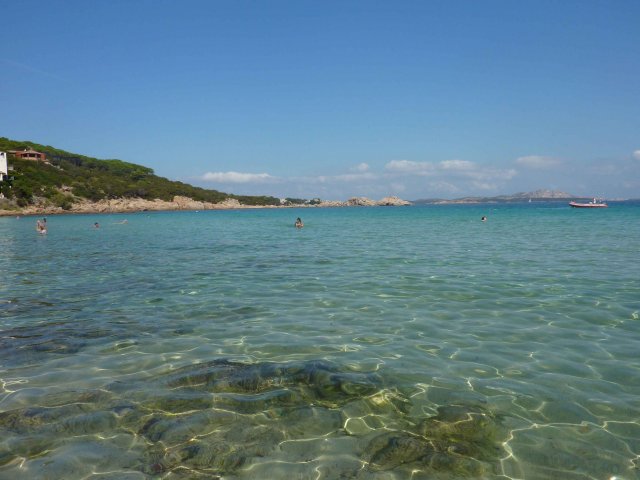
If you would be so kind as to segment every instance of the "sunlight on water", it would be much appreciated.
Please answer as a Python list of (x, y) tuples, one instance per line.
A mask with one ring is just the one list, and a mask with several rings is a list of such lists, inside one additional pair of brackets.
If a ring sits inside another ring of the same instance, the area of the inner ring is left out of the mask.
[[(48, 217), (48, 236), (35, 234), (35, 218), (0, 218), (0, 479), (36, 479), (253, 478), (390, 480), (395, 479), (635, 479), (640, 477), (640, 325), (640, 207), (616, 204), (603, 211), (576, 211), (559, 204), (511, 205), (221, 211)], [(303, 230), (292, 227), (298, 215), (305, 221)], [(98, 217), (102, 228), (90, 228)]]

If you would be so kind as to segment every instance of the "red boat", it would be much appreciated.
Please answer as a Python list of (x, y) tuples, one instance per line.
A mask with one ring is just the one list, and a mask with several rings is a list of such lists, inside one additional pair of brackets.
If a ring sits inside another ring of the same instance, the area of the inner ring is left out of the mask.
[(570, 206), (576, 208), (604, 208), (608, 207), (608, 205), (602, 201), (598, 201), (598, 200), (594, 198), (593, 201), (586, 203), (575, 202), (573, 201), (569, 203)]

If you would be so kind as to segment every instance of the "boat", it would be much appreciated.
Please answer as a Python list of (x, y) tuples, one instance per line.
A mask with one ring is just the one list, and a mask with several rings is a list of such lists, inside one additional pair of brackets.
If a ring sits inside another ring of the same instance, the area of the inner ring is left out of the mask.
[(609, 206), (603, 201), (597, 200), (595, 197), (593, 200), (587, 203), (578, 202), (572, 201), (568, 204), (572, 207), (577, 208), (605, 208)]

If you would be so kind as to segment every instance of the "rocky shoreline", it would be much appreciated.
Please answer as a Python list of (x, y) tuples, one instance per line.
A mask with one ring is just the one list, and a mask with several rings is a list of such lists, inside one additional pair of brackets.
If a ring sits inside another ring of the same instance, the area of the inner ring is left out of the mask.
[(47, 203), (43, 200), (39, 200), (35, 204), (24, 207), (18, 207), (14, 209), (0, 209), (0, 216), (33, 215), (79, 214), (128, 213), (144, 211), (188, 211), (242, 209), (253, 208), (283, 208), (306, 207), (310, 208), (325, 207), (383, 206), (408, 206), (412, 203), (394, 196), (384, 198), (378, 201), (363, 197), (353, 197), (346, 201), (324, 201), (315, 205), (300, 205), (274, 206), (270, 205), (258, 206), (241, 204), (238, 200), (230, 198), (218, 203), (205, 202), (197, 201), (187, 197), (175, 196), (172, 201), (167, 201), (158, 199), (152, 200), (137, 198), (119, 198), (94, 202), (83, 200), (72, 204), (68, 210)]

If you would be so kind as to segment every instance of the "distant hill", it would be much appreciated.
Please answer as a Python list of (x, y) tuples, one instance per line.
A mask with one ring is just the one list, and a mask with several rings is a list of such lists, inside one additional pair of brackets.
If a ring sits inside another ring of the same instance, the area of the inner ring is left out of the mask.
[(454, 199), (419, 199), (412, 202), (415, 204), (434, 204), (457, 203), (513, 203), (529, 201), (530, 199), (533, 201), (564, 201), (585, 198), (573, 195), (569, 193), (559, 191), (542, 189), (531, 192), (521, 192), (509, 195), (504, 195), (488, 197), (465, 197)]
[(32, 149), (46, 154), (48, 162), (20, 159), (9, 153), (8, 162), (13, 169), (9, 174), (9, 181), (0, 182), (0, 191), (7, 200), (22, 207), (36, 203), (46, 203), (67, 209), (75, 202), (84, 199), (96, 202), (103, 199), (128, 198), (157, 199), (169, 201), (176, 196), (188, 197), (196, 201), (217, 203), (229, 199), (235, 199), (245, 205), (280, 205), (279, 198), (267, 196), (240, 196), (202, 188), (156, 176), (151, 168), (118, 160), (102, 160), (27, 141), (16, 141), (0, 136), (0, 151), (8, 152)]

